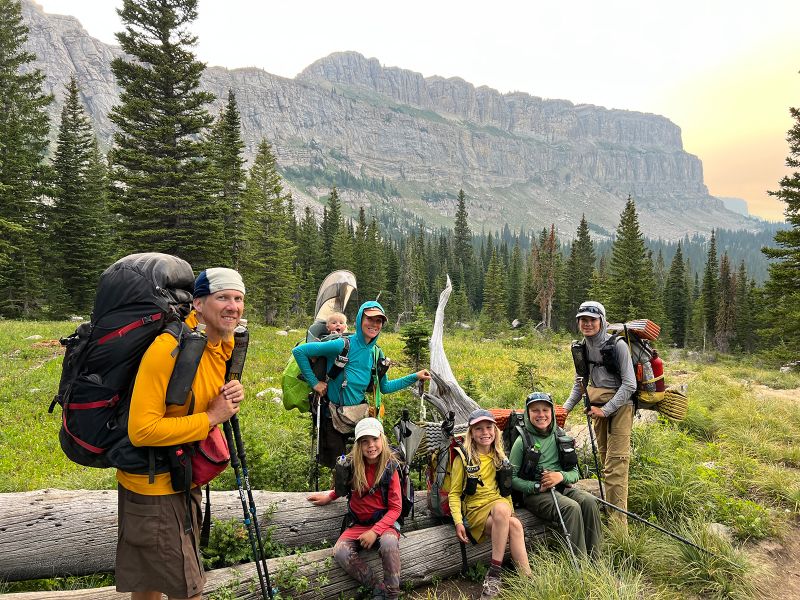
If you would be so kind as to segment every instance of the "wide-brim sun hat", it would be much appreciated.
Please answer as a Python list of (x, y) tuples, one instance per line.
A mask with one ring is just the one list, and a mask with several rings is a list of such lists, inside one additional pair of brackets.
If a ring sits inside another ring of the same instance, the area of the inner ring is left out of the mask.
[(468, 418), (468, 426), (471, 426), (482, 421), (489, 421), (496, 424), (496, 420), (493, 414), (489, 410), (483, 409), (478, 409), (472, 412), (471, 412)]
[(368, 417), (358, 421), (355, 427), (355, 441), (358, 441), (362, 437), (367, 436), (378, 437), (385, 432), (381, 423), (377, 418)]
[(577, 320), (582, 316), (587, 316), (593, 318), (597, 318), (606, 319), (606, 312), (604, 307), (601, 303), (594, 301), (586, 301), (581, 304), (575, 317)]

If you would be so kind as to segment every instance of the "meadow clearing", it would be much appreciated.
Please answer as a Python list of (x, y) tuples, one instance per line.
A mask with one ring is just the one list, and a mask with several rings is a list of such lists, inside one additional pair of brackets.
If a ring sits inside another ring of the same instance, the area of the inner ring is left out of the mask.
[[(665, 352), (667, 383), (687, 382), (690, 400), (687, 418), (681, 424), (661, 421), (635, 428), (631, 472), (630, 509), (717, 552), (715, 559), (639, 525), (631, 525), (628, 536), (609, 530), (603, 559), (574, 573), (565, 553), (551, 547), (536, 548), (532, 556), (538, 574), (533, 581), (514, 580), (503, 597), (578, 598), (760, 598), (774, 585), (797, 591), (800, 582), (780, 565), (789, 563), (800, 504), (800, 375), (760, 367), (755, 361), (674, 351)], [(59, 380), (62, 351), (57, 339), (74, 331), (75, 323), (1, 321), (0, 348), (4, 369), (0, 373), (0, 493), (50, 488), (81, 489), (111, 489), (116, 486), (113, 471), (82, 468), (66, 460), (59, 447), (60, 408), (47, 412)], [(240, 414), (254, 488), (288, 491), (307, 490), (310, 461), (309, 418), (294, 411), (286, 412), (279, 400), (280, 376), (291, 349), (303, 333), (253, 325), (243, 380), (248, 396)], [(572, 368), (567, 337), (515, 332), (487, 340), (476, 330), (446, 332), (445, 349), (457, 379), (484, 407), (518, 408), (532, 385), (551, 394), (562, 403), (571, 386)], [(396, 377), (411, 371), (411, 364), (403, 364), (402, 343), (398, 335), (384, 332), (379, 342), (387, 355), (397, 361), (389, 376)], [(388, 405), (388, 422), (393, 424), (403, 407), (418, 417), (420, 401), (406, 391), (383, 398)], [(425, 598), (459, 598), (459, 589), (436, 586), (414, 596)], [(215, 489), (234, 489), (233, 477), (228, 473), (214, 481)], [(0, 592), (24, 589), (18, 584), (0, 584)], [(581, 417), (575, 413), (567, 424), (580, 425)], [(428, 408), (428, 419), (435, 420), (433, 409)]]

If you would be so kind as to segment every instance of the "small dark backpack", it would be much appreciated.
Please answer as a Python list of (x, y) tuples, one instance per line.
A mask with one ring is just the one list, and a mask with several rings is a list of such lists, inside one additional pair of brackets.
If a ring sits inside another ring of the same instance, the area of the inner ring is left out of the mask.
[(167, 330), (179, 341), (184, 330), (183, 319), (190, 313), (194, 280), (192, 268), (187, 262), (174, 256), (157, 253), (141, 253), (124, 257), (106, 269), (100, 277), (90, 322), (81, 324), (73, 334), (60, 340), (66, 349), (58, 391), (49, 407), (51, 413), (57, 403), (62, 406), (62, 424), (59, 434), (62, 449), (69, 459), (84, 466), (101, 468), (116, 467), (132, 473), (147, 474), (169, 470), (166, 454), (146, 448), (135, 448), (127, 436), (128, 414), (134, 381), (143, 354), (159, 334)]
[[(401, 492), (402, 508), (396, 523), (402, 526), (407, 516), (414, 514), (414, 486), (409, 476), (410, 469), (405, 459), (402, 448), (392, 445), (392, 451), (395, 457), (389, 462), (380, 479), (374, 483), (368, 494), (380, 491), (384, 505), (388, 507), (389, 490), (393, 474), (398, 471)], [(358, 521), (350, 508), (350, 503), (352, 491), (347, 494), (348, 502), (348, 511), (344, 518), (342, 525), (342, 531), (354, 524), (369, 525), (376, 523), (386, 514), (386, 510), (380, 512), (367, 521)]]

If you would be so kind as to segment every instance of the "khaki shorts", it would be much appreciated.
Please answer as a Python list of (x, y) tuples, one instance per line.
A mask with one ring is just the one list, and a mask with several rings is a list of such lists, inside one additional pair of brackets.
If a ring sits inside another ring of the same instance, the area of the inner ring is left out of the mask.
[(200, 487), (191, 491), (191, 510), (192, 532), (184, 534), (184, 523), (187, 507), (185, 494), (181, 493), (159, 496), (150, 496), (138, 494), (118, 485), (118, 539), (115, 573), (117, 592), (136, 592), (159, 591), (175, 598), (190, 598), (201, 594), (205, 580), (199, 549), (199, 540), (202, 521)]

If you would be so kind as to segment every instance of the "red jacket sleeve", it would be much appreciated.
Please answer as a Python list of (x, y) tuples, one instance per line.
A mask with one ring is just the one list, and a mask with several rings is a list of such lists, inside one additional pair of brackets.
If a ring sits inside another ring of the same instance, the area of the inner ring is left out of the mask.
[(389, 487), (388, 500), (388, 508), (387, 512), (378, 522), (373, 525), (372, 530), (379, 536), (392, 527), (400, 516), (402, 508), (402, 499), (399, 475), (396, 469), (392, 475)]

